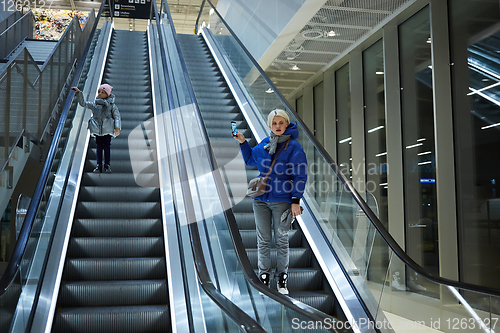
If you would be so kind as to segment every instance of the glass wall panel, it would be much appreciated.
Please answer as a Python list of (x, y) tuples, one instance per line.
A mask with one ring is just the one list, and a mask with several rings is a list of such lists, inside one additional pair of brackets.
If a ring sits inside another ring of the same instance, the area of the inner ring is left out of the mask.
[[(437, 220), (436, 176), (433, 101), (429, 6), (417, 13), (399, 26), (401, 99), (402, 107), (404, 187), (406, 250), (413, 259), (431, 273), (438, 275), (439, 271)], [(415, 276), (406, 276), (408, 280), (407, 285), (414, 291), (429, 292), (426, 286), (422, 286)], [(438, 293), (438, 290), (432, 290), (432, 293)]]
[(460, 277), (462, 281), (500, 289), (500, 267), (498, 260), (500, 253), (500, 193), (496, 184), (500, 181), (500, 114), (499, 110), (500, 102), (500, 7), (498, 1), (480, 2), (469, 0), (448, 0), (449, 12), (450, 35), (452, 80), (456, 164), (458, 221), (459, 235)]
[[(314, 189), (316, 196), (320, 203), (326, 201), (326, 197), (332, 186), (331, 176), (324, 173), (319, 170), (319, 166), (323, 158), (318, 150), (315, 150), (307, 156), (309, 162), (308, 175), (308, 184), (309, 188)], [(314, 134), (321, 145), (324, 145), (324, 137), (325, 129), (324, 118), (324, 84), (322, 82), (313, 87), (313, 95), (314, 111), (313, 118)], [(315, 185), (312, 188), (311, 185)]]
[[(351, 131), (351, 110), (350, 77), (349, 63), (348, 63), (335, 72), (335, 89), (337, 116), (336, 122), (337, 144), (337, 163), (341, 171), (348, 179), (352, 180), (352, 176)], [(344, 245), (350, 254), (354, 240), (353, 230), (355, 221), (352, 214), (349, 214), (349, 210), (352, 206), (352, 202), (351, 198), (347, 192), (344, 191), (342, 186), (336, 190), (335, 194), (339, 209), (339, 215), (345, 216), (337, 226), (337, 235)]]
[(302, 120), (303, 118), (303, 98), (302, 96), (298, 98), (297, 97), (296, 102), (295, 109), (298, 115)]
[[(363, 52), (364, 107), (365, 135), (366, 171), (366, 189), (367, 201), (371, 208), (376, 213), (383, 224), (388, 228), (388, 207), (387, 194), (388, 190), (387, 175), (387, 152), (386, 145), (385, 112), (384, 68), (383, 47), (383, 40), (381, 39), (373, 45)], [(386, 242), (380, 243), (383, 239), (377, 238), (378, 242), (374, 244), (376, 250), (372, 252), (371, 261), (369, 268), (369, 280), (383, 283), (388, 265), (388, 257)]]
[(313, 87), (314, 101), (314, 132), (315, 136), (322, 145), (324, 145), (325, 128), (324, 121), (324, 86), (323, 82)]
[(337, 163), (344, 174), (351, 180), (351, 166), (352, 162), (351, 145), (351, 110), (349, 64), (348, 63), (335, 72), (336, 101), (337, 117)]

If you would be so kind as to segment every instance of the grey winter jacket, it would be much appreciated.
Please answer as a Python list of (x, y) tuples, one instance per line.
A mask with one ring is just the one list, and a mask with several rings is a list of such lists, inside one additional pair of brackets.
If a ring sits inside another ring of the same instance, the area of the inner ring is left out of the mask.
[(106, 99), (96, 98), (95, 102), (89, 102), (85, 101), (82, 92), (78, 92), (78, 101), (81, 106), (90, 109), (92, 112), (92, 117), (89, 121), (89, 128), (92, 136), (99, 136), (110, 135), (114, 136), (115, 127), (121, 130), (121, 117), (117, 106), (114, 104), (116, 95), (112, 94)]

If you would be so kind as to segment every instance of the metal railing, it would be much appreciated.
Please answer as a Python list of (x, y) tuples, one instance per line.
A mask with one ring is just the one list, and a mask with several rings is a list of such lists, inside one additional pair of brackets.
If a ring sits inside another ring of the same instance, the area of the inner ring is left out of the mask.
[[(73, 18), (62, 37), (57, 43), (48, 59), (41, 68), (37, 64), (26, 48), (7, 63), (5, 69), (0, 75), (0, 143), (1, 152), (0, 157), (0, 180), (5, 179), (6, 187), (10, 188), (15, 184), (11, 183), (12, 176), (11, 172), (4, 175), (5, 171), (9, 171), (8, 165), (14, 148), (20, 142), (14, 138), (20, 137), (19, 133), (25, 133), (25, 137), (37, 144), (50, 141), (50, 137), (46, 135), (49, 131), (52, 124), (57, 121), (63, 99), (67, 92), (66, 87), (70, 80), (76, 60), (81, 58), (85, 45), (82, 41), (87, 40), (95, 20), (94, 10), (92, 10), (85, 26), (81, 28), (77, 17)], [(30, 11), (22, 17), (32, 16)], [(24, 142), (25, 147), (30, 143)]]
[(24, 40), (34, 38), (35, 20), (33, 13), (30, 11), (23, 15), (21, 12), (17, 11), (0, 23), (0, 60), (6, 59), (9, 54)]

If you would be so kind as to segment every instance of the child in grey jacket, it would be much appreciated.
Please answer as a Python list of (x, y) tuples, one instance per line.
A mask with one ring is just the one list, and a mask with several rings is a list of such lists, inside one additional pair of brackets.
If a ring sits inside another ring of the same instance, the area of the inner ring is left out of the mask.
[[(110, 150), (111, 138), (119, 135), (121, 127), (121, 117), (118, 108), (115, 104), (115, 95), (111, 93), (112, 87), (107, 84), (102, 84), (98, 89), (98, 94), (96, 100), (92, 102), (85, 101), (82, 92), (76, 87), (70, 88), (76, 91), (79, 104), (83, 107), (89, 108), (92, 112), (92, 117), (89, 121), (89, 127), (91, 136), (95, 137), (96, 145), (97, 165), (93, 172), (100, 173), (104, 172), (111, 173), (110, 162)], [(102, 162), (102, 153), (104, 150), (104, 165)]]

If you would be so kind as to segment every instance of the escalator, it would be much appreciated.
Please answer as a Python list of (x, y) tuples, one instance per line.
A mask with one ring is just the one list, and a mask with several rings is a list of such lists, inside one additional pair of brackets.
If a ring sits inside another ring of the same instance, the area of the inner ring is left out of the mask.
[[(228, 184), (228, 180), (238, 178), (232, 176), (228, 177), (226, 173), (236, 173), (240, 170), (230, 170), (228, 162), (236, 157), (239, 152), (239, 145), (231, 136), (229, 132), (231, 121), (236, 121), (238, 130), (250, 139), (251, 146), (255, 145), (256, 141), (215, 61), (202, 37), (195, 35), (178, 35), (184, 57), (193, 87), (211, 144), (218, 165), (225, 165), (224, 173), (227, 188), (241, 187), (245, 188), (250, 179), (258, 176), (257, 168), (247, 167), (246, 177), (239, 177), (239, 182)], [(335, 312), (335, 300), (333, 293), (311, 251), (310, 246), (295, 222), (293, 228), (289, 233), (290, 256), (288, 286), (290, 292), (289, 296), (313, 307), (325, 313), (342, 318), (343, 314)], [(255, 271), (257, 272), (257, 236), (251, 198), (247, 197), (232, 207), (248, 257)], [(276, 266), (276, 248), (271, 251), (272, 268)], [(272, 276), (270, 286), (276, 290), (277, 280)]]
[[(158, 170), (154, 150), (135, 150), (129, 147), (141, 146), (144, 142), (150, 147), (155, 134), (149, 127), (143, 131), (142, 142), (131, 142), (130, 132), (138, 126), (143, 126), (153, 115), (147, 41), (145, 32), (115, 31), (112, 36), (102, 82), (114, 87), (112, 93), (116, 95), (116, 104), (120, 111), (122, 122), (122, 132), (111, 144), (111, 173), (93, 173), (96, 163), (95, 140), (91, 139), (87, 153), (77, 205), (67, 253), (52, 332), (163, 332), (170, 327), (170, 316), (166, 278), (165, 255), (159, 185), (157, 179)], [(143, 169), (140, 175), (134, 175), (132, 163), (134, 158), (141, 159)], [(147, 186), (138, 186), (138, 176), (148, 179)]]
[[(468, 303), (462, 299), (443, 311), (423, 311), (414, 293), (393, 292), (389, 284), (372, 283), (365, 275), (369, 261), (352, 246), (335, 238), (340, 229), (334, 229), (335, 223), (344, 219), (351, 240), (361, 234), (366, 239), (378, 230), (379, 243), (388, 245), (381, 252), (389, 258), (386, 276), (397, 270), (408, 275), (416, 273), (428, 278), (381, 228), (377, 218), (343, 176), (294, 113), (290, 111), (291, 119), (299, 124), (306, 152), (323, 153), (326, 167), (344, 182), (348, 204), (339, 201), (333, 189), (326, 199), (306, 192), (303, 202), (306, 209), (290, 234), (290, 298), (262, 286), (253, 272), (256, 268), (256, 237), (250, 198), (232, 201), (233, 209), (217, 210), (225, 198), (218, 189), (225, 187), (228, 193), (237, 188), (244, 188), (256, 171), (247, 168), (247, 176), (229, 184), (228, 179), (234, 179), (236, 171), (228, 167), (222, 167), (223, 186), (208, 178), (217, 170), (208, 170), (203, 149), (210, 145), (219, 166), (227, 166), (226, 162), (238, 156), (238, 143), (229, 135), (230, 121), (234, 120), (253, 146), (262, 133), (255, 130), (258, 126), (247, 114), (232, 86), (215, 64), (220, 58), (213, 59), (205, 44), (207, 37), (179, 36), (209, 141), (199, 145), (195, 114), (196, 102), (184, 95), (181, 76), (186, 73), (174, 59), (177, 51), (172, 38), (160, 43), (162, 50), (169, 48), (172, 59), (162, 54), (161, 64), (151, 61), (152, 73), (179, 84), (172, 89), (150, 81), (148, 49), (156, 53), (153, 41), (157, 36), (151, 34), (148, 46), (143, 32), (114, 31), (102, 82), (113, 86), (122, 118), (122, 134), (111, 142), (111, 173), (95, 174), (95, 143), (90, 141), (81, 175), (81, 183), (67, 253), (59, 258), (66, 258), (57, 301), (52, 332), (161, 332), (188, 326), (190, 331), (235, 331), (244, 327), (238, 320), (242, 312), (249, 314), (248, 331), (274, 331), (329, 331), (325, 328), (309, 330), (301, 324), (332, 319), (322, 313), (320, 318), (305, 303), (346, 322), (364, 319), (384, 321), (383, 307), (389, 303), (393, 310), (398, 306), (408, 312), (409, 321), (429, 313), (443, 313), (439, 319), (451, 318), (447, 310), (468, 319), (475, 317), (460, 305)], [(431, 282), (453, 292), (452, 287), (474, 289), (469, 286), (431, 277)], [(269, 107), (292, 108), (272, 94), (267, 101)], [(177, 232), (163, 232), (174, 218), (178, 224)], [(169, 101), (158, 108), (158, 96), (166, 91)], [(355, 332), (392, 331), (358, 326)], [(166, 189), (158, 177), (169, 178), (171, 188)], [(233, 263), (217, 255), (219, 245), (222, 254), (234, 258)], [(185, 265), (172, 268), (171, 261), (175, 257)], [(156, 147), (160, 153), (166, 146), (175, 147), (156, 158)], [(197, 270), (205, 264), (213, 270), (209, 273)], [(186, 285), (175, 287), (173, 280), (185, 280)], [(231, 226), (233, 220), (238, 224), (237, 238)], [(173, 191), (171, 200), (165, 200), (164, 192)], [(210, 288), (221, 295), (207, 297)], [(171, 165), (170, 173), (164, 171), (162, 163)], [(153, 103), (157, 122), (152, 127)], [(52, 300), (42, 293), (40, 302)], [(338, 283), (342, 279), (351, 281), (348, 285)], [(258, 111), (264, 115), (269, 110), (263, 107)], [(245, 259), (253, 264), (247, 271)], [(157, 19), (158, 31), (165, 31)], [(487, 294), (491, 302), (497, 294)], [(453, 295), (443, 293), (444, 297), (455, 299)], [(186, 294), (173, 297), (179, 290)], [(247, 103), (258, 103), (258, 95), (254, 100)], [(168, 205), (179, 209), (163, 209)], [(59, 241), (56, 230), (54, 244)], [(72, 205), (62, 205), (62, 211)], [(53, 268), (49, 261), (47, 272)], [(195, 278), (188, 282), (188, 274)], [(192, 175), (198, 181), (189, 181)], [(276, 256), (273, 250), (273, 266)]]

